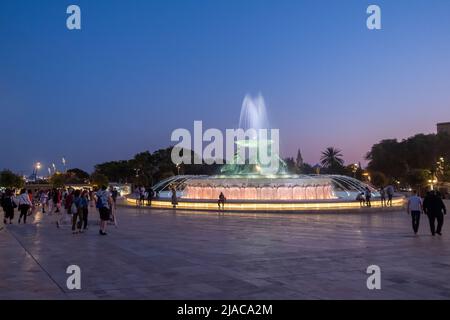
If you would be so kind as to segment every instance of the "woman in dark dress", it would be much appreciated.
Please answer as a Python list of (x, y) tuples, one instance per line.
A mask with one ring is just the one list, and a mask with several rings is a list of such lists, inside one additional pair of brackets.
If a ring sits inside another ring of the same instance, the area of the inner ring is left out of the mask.
[(4, 196), (2, 198), (1, 205), (4, 211), (4, 222), (5, 226), (7, 224), (7, 220), (9, 220), (9, 224), (12, 224), (12, 221), (14, 217), (14, 210), (17, 206), (14, 201), (13, 198), (13, 194), (11, 190), (7, 189), (5, 192)]

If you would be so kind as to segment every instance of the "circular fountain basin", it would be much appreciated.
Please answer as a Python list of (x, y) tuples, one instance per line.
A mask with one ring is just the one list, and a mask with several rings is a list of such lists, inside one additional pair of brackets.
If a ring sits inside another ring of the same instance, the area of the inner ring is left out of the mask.
[[(382, 206), (379, 200), (380, 194), (371, 186), (351, 177), (336, 175), (276, 175), (270, 176), (252, 175), (244, 176), (240, 175), (234, 176), (217, 175), (213, 176), (195, 176), (179, 175), (162, 181), (154, 186), (158, 197), (152, 201), (152, 206), (159, 208), (172, 208), (171, 198), (172, 194), (171, 188), (176, 188), (178, 201), (177, 208), (181, 209), (202, 210), (213, 211), (218, 209), (218, 199), (221, 192), (226, 196), (225, 210), (230, 211), (273, 212), (290, 212), (356, 210), (362, 210), (360, 202), (356, 200), (357, 195), (369, 188), (372, 196), (372, 208), (378, 208)], [(397, 209), (405, 204), (403, 196), (397, 196), (393, 201), (393, 208)], [(127, 199), (129, 204), (136, 204), (135, 198), (131, 196)]]

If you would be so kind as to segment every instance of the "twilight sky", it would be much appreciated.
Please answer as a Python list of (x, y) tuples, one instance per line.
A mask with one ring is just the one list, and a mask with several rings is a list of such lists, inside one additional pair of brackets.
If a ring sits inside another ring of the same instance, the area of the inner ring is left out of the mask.
[[(0, 0), (0, 132), (3, 144), (0, 153), (0, 166), (29, 174), (35, 161), (41, 161), (45, 168), (54, 161), (59, 167), (63, 155), (69, 166), (92, 170), (94, 163), (131, 158), (135, 153), (169, 146), (171, 132), (177, 128), (193, 129), (193, 120), (202, 120), (206, 128), (235, 128), (238, 124), (241, 104), (245, 94), (262, 94), (265, 98), (272, 127), (280, 128), (282, 157), (293, 156), (300, 147), (306, 161), (316, 164), (323, 149), (331, 145), (342, 149), (347, 163), (360, 161), (373, 144), (384, 138), (404, 138), (419, 132), (434, 133), (436, 122), (450, 121), (450, 0), (397, 0), (393, 1), (337, 0), (179, 0)], [(369, 31), (366, 27), (366, 9), (369, 4), (378, 4), (382, 10), (382, 31)], [(80, 5), (82, 14), (82, 31), (69, 31), (66, 27), (66, 7), (71, 4)]]

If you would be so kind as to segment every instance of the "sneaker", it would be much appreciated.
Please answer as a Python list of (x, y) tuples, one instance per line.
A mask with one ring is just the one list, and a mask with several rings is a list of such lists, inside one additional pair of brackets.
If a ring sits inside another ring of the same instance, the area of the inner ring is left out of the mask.
[(56, 223), (57, 228), (60, 228), (60, 225), (58, 221)]
[(435, 232), (440, 236), (442, 236), (441, 232)]

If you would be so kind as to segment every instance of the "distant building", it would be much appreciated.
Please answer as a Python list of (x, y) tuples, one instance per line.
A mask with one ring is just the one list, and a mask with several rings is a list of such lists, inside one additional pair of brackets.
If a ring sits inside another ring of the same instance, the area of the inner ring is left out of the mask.
[(445, 122), (447, 123), (438, 123), (437, 126), (437, 132), (440, 133), (446, 133), (450, 135), (450, 122)]

